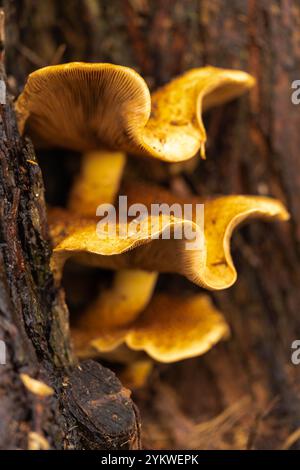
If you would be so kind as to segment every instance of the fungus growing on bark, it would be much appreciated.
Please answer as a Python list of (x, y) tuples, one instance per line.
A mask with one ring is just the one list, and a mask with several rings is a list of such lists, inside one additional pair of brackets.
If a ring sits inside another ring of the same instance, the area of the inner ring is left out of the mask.
[[(132, 350), (147, 352), (149, 356), (160, 362), (172, 362), (203, 354), (222, 339), (226, 339), (229, 335), (229, 327), (221, 312), (216, 309), (207, 295), (173, 296), (166, 294), (156, 294), (143, 312), (132, 321), (119, 327), (103, 322), (101, 297), (83, 316), (74, 333), (75, 347), (79, 356), (84, 356), (91, 353), (92, 348), (100, 352), (105, 352), (113, 350), (124, 343)], [(98, 332), (97, 338), (94, 333)]]
[[(205, 296), (199, 295), (184, 299), (156, 296), (150, 301), (158, 272), (175, 272), (183, 275), (200, 286), (215, 290), (230, 287), (235, 281), (237, 276), (230, 253), (230, 241), (233, 230), (245, 220), (255, 218), (286, 220), (289, 216), (283, 205), (278, 201), (270, 198), (253, 196), (225, 196), (205, 201), (204, 244), (200, 243), (192, 250), (186, 250), (186, 239), (172, 239), (172, 231), (178, 226), (188, 226), (201, 235), (202, 227), (195, 221), (166, 216), (162, 214), (142, 220), (135, 237), (119, 237), (120, 225), (115, 234), (100, 238), (96, 231), (97, 218), (93, 217), (83, 217), (68, 211), (55, 209), (49, 212), (50, 228), (54, 245), (52, 264), (57, 277), (61, 276), (64, 263), (69, 257), (73, 257), (83, 264), (116, 270), (117, 272), (113, 287), (101, 294), (95, 303), (86, 311), (74, 332), (77, 351), (79, 355), (89, 354), (91, 346), (100, 351), (110, 351), (124, 342), (133, 349), (143, 349), (154, 358), (164, 362), (181, 359), (205, 352), (215, 343), (228, 335), (228, 327), (221, 313), (216, 310)], [(129, 205), (138, 199), (148, 207), (154, 202), (163, 201), (169, 204), (176, 202), (187, 203), (187, 200), (181, 201), (169, 192), (149, 185), (130, 184), (126, 189)], [(180, 347), (173, 349), (170, 342), (156, 341), (154, 332), (159, 330), (159, 323), (166, 336), (172, 336)], [(171, 239), (153, 238), (153, 234), (160, 236), (171, 227)], [(181, 322), (182, 328), (177, 330), (177, 337), (172, 328), (172, 315), (174, 315), (174, 325)], [(190, 198), (189, 203), (200, 202), (198, 198)], [(189, 337), (190, 346), (183, 339)], [(192, 323), (198, 327), (190, 329)], [(151, 225), (152, 233), (148, 232)]]
[(132, 270), (122, 269), (116, 272), (114, 278), (112, 288), (103, 291), (91, 308), (85, 312), (82, 326), (87, 323), (90, 329), (99, 328), (98, 318), (94, 315), (96, 310), (101, 311), (101, 324), (103, 328), (119, 328), (127, 325), (134, 321), (140, 312), (144, 310), (151, 298), (154, 290), (157, 278), (157, 273), (134, 269)]
[[(229, 328), (221, 313), (214, 308), (207, 297), (202, 295), (192, 296), (187, 299), (174, 299), (167, 296), (157, 296), (151, 301), (152, 296), (158, 276), (158, 272), (143, 271), (138, 269), (121, 269), (115, 273), (112, 287), (101, 293), (96, 301), (84, 313), (81, 321), (76, 323), (76, 327), (72, 330), (76, 353), (80, 357), (94, 356), (97, 350), (101, 354), (115, 350), (124, 342), (131, 350), (145, 350), (152, 358), (165, 362), (184, 359), (192, 355), (198, 355), (204, 353), (220, 340), (228, 336)], [(110, 152), (92, 152), (86, 156), (83, 162), (83, 167), (75, 184), (72, 189), (69, 201), (69, 208), (75, 212), (87, 216), (93, 215), (90, 209), (100, 202), (113, 202), (119, 188), (120, 174), (119, 170), (122, 154), (116, 153), (112, 156)], [(113, 171), (109, 172), (108, 178), (105, 178), (106, 170), (111, 161)], [(100, 173), (103, 178), (103, 184), (99, 184), (98, 177)], [(162, 337), (170, 338), (166, 341), (162, 341)], [(167, 311), (158, 315), (166, 307)], [(177, 329), (180, 322), (182, 327)], [(170, 321), (170, 308), (172, 312)], [(159, 330), (161, 335), (156, 335)]]
[[(202, 119), (202, 111), (236, 97), (254, 85), (254, 79), (245, 72), (207, 67), (192, 70), (173, 80), (151, 95), (143, 79), (130, 68), (108, 64), (71, 63), (63, 65), (46, 67), (31, 74), (16, 104), (20, 131), (29, 133), (37, 147), (61, 147), (84, 152), (81, 172), (72, 189), (67, 210), (53, 209), (48, 213), (54, 250), (51, 262), (57, 279), (61, 277), (64, 263), (71, 256), (81, 263), (115, 270), (116, 274), (112, 288), (103, 292), (79, 322), (75, 336), (78, 352), (85, 354), (88, 344), (101, 351), (108, 351), (124, 343), (132, 349), (147, 351), (152, 357), (164, 362), (168, 362), (204, 353), (215, 343), (228, 335), (228, 327), (221, 313), (202, 295), (174, 299), (164, 295), (156, 295), (151, 299), (159, 271), (180, 273), (200, 286), (210, 289), (223, 289), (233, 285), (237, 276), (230, 253), (230, 240), (233, 230), (243, 221), (253, 218), (277, 219), (286, 220), (288, 215), (280, 201), (254, 196), (225, 196), (203, 201), (193, 198), (186, 203), (205, 203), (204, 231), (198, 220), (184, 217), (170, 217), (164, 214), (152, 215), (138, 221), (139, 230), (132, 236), (127, 231), (133, 222), (116, 224), (116, 233), (96, 233), (95, 208), (102, 203), (112, 203), (117, 194), (126, 158), (124, 152), (153, 157), (167, 162), (181, 162), (191, 158), (199, 151), (203, 157), (206, 135)], [(160, 202), (178, 202), (171, 194), (152, 187), (133, 185), (126, 191), (130, 202), (144, 203), (147, 207), (158, 198)], [(198, 236), (193, 249), (185, 250), (186, 238), (176, 239), (175, 232), (178, 227), (188, 228)], [(170, 232), (170, 240), (163, 239), (166, 232)], [(125, 228), (127, 236), (120, 236)]]
[(202, 111), (239, 96), (254, 85), (254, 78), (242, 71), (222, 69), (209, 66), (188, 71), (153, 93), (151, 97), (148, 87), (140, 75), (130, 68), (110, 64), (74, 63), (45, 67), (30, 74), (24, 89), (15, 104), (21, 133), (28, 132), (35, 145), (45, 147), (61, 147), (84, 152), (101, 148), (107, 148), (139, 155), (143, 154), (170, 162), (181, 161), (191, 158), (200, 150), (203, 157), (206, 135), (202, 119)]

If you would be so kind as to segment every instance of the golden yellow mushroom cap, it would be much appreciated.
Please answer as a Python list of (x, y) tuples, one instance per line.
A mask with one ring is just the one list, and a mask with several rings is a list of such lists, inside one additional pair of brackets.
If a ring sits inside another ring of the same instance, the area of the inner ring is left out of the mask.
[[(130, 236), (130, 224), (117, 224), (115, 233), (97, 233), (97, 219), (82, 217), (63, 210), (54, 210), (49, 213), (50, 228), (54, 246), (52, 265), (59, 278), (61, 274), (64, 262), (71, 256), (85, 264), (111, 269), (138, 269), (162, 272), (173, 272), (181, 274), (202, 287), (215, 290), (228, 288), (236, 281), (237, 275), (230, 253), (230, 242), (233, 231), (243, 222), (255, 218), (269, 220), (287, 220), (289, 215), (281, 202), (272, 198), (253, 196), (235, 196), (218, 197), (204, 202), (204, 228), (196, 221), (175, 217), (171, 217), (166, 214), (150, 215), (142, 220), (134, 236)], [(141, 202), (155, 201), (157, 197), (156, 189), (150, 186), (147, 195), (147, 187), (143, 186), (143, 190), (137, 191), (141, 196)], [(197, 236), (197, 240), (191, 249), (187, 249), (187, 241), (184, 236), (185, 228), (192, 229)], [(183, 236), (180, 240), (174, 238), (175, 228), (181, 227)], [(167, 193), (162, 200), (169, 202), (174, 196)], [(129, 231), (127, 236), (119, 235), (123, 229)], [(169, 239), (162, 239), (167, 232)], [(194, 197), (190, 202), (196, 202)]]
[(203, 157), (206, 135), (202, 119), (202, 111), (212, 106), (223, 103), (242, 94), (254, 84), (254, 78), (242, 71), (205, 67), (192, 70), (173, 80), (150, 96), (150, 92), (142, 77), (132, 69), (118, 65), (74, 62), (67, 64), (45, 67), (30, 74), (24, 89), (15, 104), (21, 133), (28, 132), (35, 145), (45, 147), (62, 147), (80, 151), (87, 151), (104, 148), (145, 155), (172, 162), (187, 160), (200, 151)]
[(208, 296), (200, 294), (187, 296), (173, 296), (169, 294), (156, 294), (148, 306), (133, 323), (122, 329), (105, 330), (101, 326), (101, 311), (97, 312), (99, 319), (99, 337), (91, 342), (92, 347), (101, 352), (111, 350), (123, 343), (133, 350), (143, 350), (151, 357), (160, 362), (172, 362), (204, 354), (222, 339), (226, 339), (229, 335), (229, 328), (222, 314), (212, 303)]

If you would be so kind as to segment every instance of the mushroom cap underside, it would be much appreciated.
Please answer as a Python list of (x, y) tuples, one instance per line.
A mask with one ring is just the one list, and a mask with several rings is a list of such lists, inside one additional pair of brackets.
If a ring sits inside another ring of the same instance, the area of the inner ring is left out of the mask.
[(240, 95), (254, 85), (255, 79), (245, 72), (218, 68), (208, 66), (191, 70), (154, 92), (151, 97), (148, 87), (140, 75), (130, 68), (117, 65), (75, 62), (67, 64), (45, 67), (30, 74), (24, 89), (15, 104), (21, 133), (25, 131), (30, 135), (35, 145), (43, 147), (62, 147), (80, 151), (87, 151), (102, 148), (114, 149), (140, 155), (145, 155), (171, 162), (187, 160), (200, 150), (203, 155), (206, 136), (202, 115), (202, 111), (216, 105), (221, 104)]

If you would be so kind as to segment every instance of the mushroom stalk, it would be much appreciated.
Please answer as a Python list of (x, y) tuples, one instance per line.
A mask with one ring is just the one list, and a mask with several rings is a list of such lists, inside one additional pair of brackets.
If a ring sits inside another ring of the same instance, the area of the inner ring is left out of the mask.
[[(99, 316), (94, 314), (98, 311), (101, 316), (101, 324), (114, 327), (129, 323), (134, 320), (137, 316), (147, 305), (152, 295), (159, 273), (139, 270), (124, 270), (116, 271), (112, 288), (102, 293), (85, 315), (80, 328), (98, 328)], [(99, 151), (84, 153), (80, 173), (73, 187), (69, 200), (69, 209), (74, 213), (89, 217), (95, 216), (98, 205), (103, 204), (113, 203), (117, 194), (126, 161), (126, 155), (121, 152)]]
[(97, 151), (93, 151), (83, 154), (82, 164), (80, 173), (72, 188), (69, 200), (69, 208), (72, 212), (86, 216), (95, 216), (97, 207), (103, 203), (113, 203), (115, 199), (123, 172), (126, 161), (126, 155), (121, 152)]
[(151, 298), (156, 283), (158, 272), (150, 272), (139, 270), (124, 270), (116, 271), (114, 279), (113, 286), (101, 293), (99, 297), (96, 301), (84, 315), (79, 323), (80, 328), (93, 330), (99, 326), (99, 322), (107, 328), (112, 327), (119, 327), (130, 324), (148, 304)]

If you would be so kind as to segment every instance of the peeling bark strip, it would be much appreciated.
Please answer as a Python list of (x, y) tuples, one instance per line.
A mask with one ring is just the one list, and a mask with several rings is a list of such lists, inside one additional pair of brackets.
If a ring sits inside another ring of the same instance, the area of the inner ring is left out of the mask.
[[(31, 143), (20, 138), (9, 98), (6, 92), (1, 97), (0, 112), (0, 339), (6, 343), (6, 365), (0, 365), (0, 449), (55, 448), (97, 449), (122, 447), (128, 449), (138, 446), (139, 426), (134, 406), (127, 392), (109, 370), (91, 362), (80, 370), (75, 367), (68, 336), (68, 314), (62, 291), (56, 289), (49, 266), (50, 253), (42, 176)], [(34, 392), (36, 387), (26, 388), (20, 377), (21, 373), (29, 377), (40, 381), (40, 390), (48, 389), (43, 383), (55, 390), (54, 395), (41, 396)], [(0, 65), (0, 91), (4, 93), (6, 81), (4, 66)], [(82, 400), (86, 395), (94, 397), (85, 410)], [(65, 396), (63, 384), (67, 382), (69, 392)], [(86, 392), (79, 397), (78, 385), (80, 390)]]

